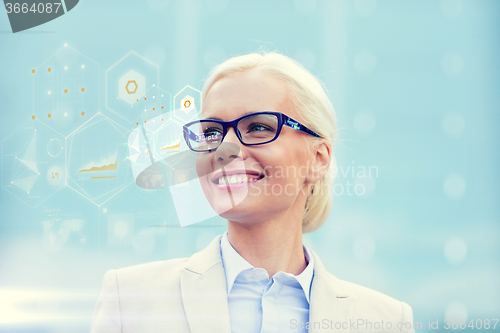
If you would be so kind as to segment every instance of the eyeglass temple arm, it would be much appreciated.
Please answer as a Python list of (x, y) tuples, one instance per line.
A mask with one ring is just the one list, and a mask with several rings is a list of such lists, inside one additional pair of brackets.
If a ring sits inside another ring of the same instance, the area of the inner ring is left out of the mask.
[(283, 115), (283, 122), (285, 125), (297, 130), (307, 133), (315, 137), (322, 137), (316, 133), (308, 128), (297, 121), (285, 115)]

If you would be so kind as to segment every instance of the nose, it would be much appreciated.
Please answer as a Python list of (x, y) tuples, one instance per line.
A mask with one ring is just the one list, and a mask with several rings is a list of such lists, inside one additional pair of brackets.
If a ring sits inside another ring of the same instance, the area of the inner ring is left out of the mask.
[(221, 144), (216, 150), (214, 156), (214, 164), (220, 167), (224, 166), (228, 164), (232, 161), (239, 156), (243, 159), (246, 157), (243, 154), (242, 149), (240, 149), (241, 142), (239, 140), (233, 128), (229, 128), (224, 140)]
[(217, 167), (222, 167), (228, 164), (236, 158), (238, 157), (240, 151), (239, 146), (235, 144), (230, 142), (222, 142), (220, 146), (217, 149), (214, 156), (214, 165), (217, 169)]

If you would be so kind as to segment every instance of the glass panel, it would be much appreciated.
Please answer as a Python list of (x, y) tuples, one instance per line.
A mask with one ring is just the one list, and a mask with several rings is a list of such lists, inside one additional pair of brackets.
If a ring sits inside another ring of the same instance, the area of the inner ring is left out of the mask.
[(245, 143), (261, 143), (265, 142), (270, 141), (275, 138), (277, 132), (278, 124), (278, 119), (275, 115), (263, 114), (249, 117), (242, 119), (238, 124), (238, 129), (241, 134), (242, 138)]
[(215, 122), (200, 122), (192, 125), (188, 128), (188, 137), (192, 148), (198, 150), (207, 150), (217, 148), (220, 144), (222, 140), (223, 133), (223, 129), (221, 125)]

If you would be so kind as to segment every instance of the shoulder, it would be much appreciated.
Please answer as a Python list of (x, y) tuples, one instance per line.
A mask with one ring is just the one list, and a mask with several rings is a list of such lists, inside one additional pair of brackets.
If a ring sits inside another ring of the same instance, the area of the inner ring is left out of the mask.
[(220, 239), (222, 235), (217, 235), (207, 247), (189, 257), (158, 261), (111, 270), (106, 273), (105, 279), (111, 281), (114, 279), (119, 288), (126, 287), (130, 287), (130, 290), (136, 289), (141, 290), (151, 289), (158, 286), (180, 288), (180, 277), (182, 273), (187, 270), (200, 275), (207, 271), (221, 262), (220, 249)]
[(386, 324), (403, 332), (407, 333), (414, 332), (413, 327), (413, 315), (411, 307), (407, 304), (390, 296), (364, 286), (337, 278), (326, 269), (317, 254), (311, 250), (314, 257), (314, 265), (315, 269), (314, 282), (316, 280), (315, 294), (320, 301), (322, 307), (326, 307), (329, 309), (324, 313), (338, 312), (340, 306), (344, 312), (344, 317), (350, 324), (352, 319), (356, 324), (355, 327), (367, 328), (363, 331), (372, 331), (370, 329), (387, 328)]
[(377, 309), (383, 310), (383, 308), (401, 308), (400, 301), (392, 297), (375, 290), (371, 289), (367, 287), (343, 280), (337, 279), (338, 283), (340, 283), (345, 293), (356, 298), (356, 302), (362, 305), (377, 305)]
[(107, 271), (104, 277), (102, 290), (95, 308), (91, 326), (91, 332), (119, 332), (125, 328), (131, 332), (156, 332), (161, 331), (168, 327), (177, 332), (189, 332), (184, 313), (180, 289), (179, 276), (189, 258), (176, 259), (146, 263)]
[(115, 275), (117, 285), (121, 287), (126, 286), (135, 286), (138, 288), (146, 288), (149, 286), (156, 286), (159, 284), (163, 285), (171, 283), (178, 283), (179, 276), (180, 272), (184, 267), (189, 258), (178, 258), (174, 259), (166, 260), (135, 265), (114, 270), (108, 271), (106, 275)]
[(124, 312), (135, 315), (147, 310), (151, 313), (155, 313), (161, 309), (172, 311), (179, 311), (182, 307), (179, 276), (188, 258), (179, 258), (136, 265), (118, 269), (113, 269), (106, 272), (103, 282), (103, 290), (101, 295), (109, 295), (114, 302), (118, 302), (123, 316)]
[[(357, 318), (369, 320), (389, 320), (393, 322), (408, 321), (414, 320), (411, 308), (409, 305), (394, 298), (372, 289), (350, 282), (338, 278), (329, 272), (323, 264), (318, 255), (313, 250), (309, 249), (314, 258), (314, 268), (315, 273), (314, 278), (317, 282), (318, 287), (317, 296), (326, 293), (331, 298), (333, 297), (345, 304), (349, 304), (352, 310), (352, 318)], [(325, 297), (319, 296), (322, 300)]]
[[(391, 322), (392, 327), (400, 327), (402, 332), (413, 332), (413, 313), (411, 307), (406, 303), (375, 290), (354, 283), (339, 279), (328, 273), (330, 279), (337, 287), (341, 292), (343, 297), (352, 299), (354, 303), (352, 315), (352, 318), (358, 320), (366, 324), (372, 322), (372, 324), (385, 322), (386, 323)], [(400, 322), (402, 327), (398, 326)]]
[(351, 298), (355, 299), (356, 305), (359, 307), (375, 307), (382, 311), (387, 308), (390, 309), (396, 309), (401, 307), (401, 301), (382, 293), (364, 286), (340, 279), (328, 272), (323, 272), (318, 278), (322, 280), (334, 290), (337, 298)]

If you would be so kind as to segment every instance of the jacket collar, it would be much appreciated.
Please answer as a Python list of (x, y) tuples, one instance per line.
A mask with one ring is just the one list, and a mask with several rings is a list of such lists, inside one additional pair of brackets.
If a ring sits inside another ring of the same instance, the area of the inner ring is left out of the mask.
[[(225, 271), (227, 289), (227, 293), (230, 294), (232, 288), (238, 275), (242, 272), (249, 269), (255, 268), (237, 252), (230, 243), (228, 239), (228, 233), (227, 231), (222, 235), (221, 242), (221, 252), (223, 264)], [(303, 245), (303, 249), (307, 264), (305, 270), (298, 275), (290, 278), (291, 279), (295, 279), (300, 286), (307, 301), (310, 302), (310, 287), (312, 283), (313, 276), (314, 258), (307, 247)]]
[[(187, 319), (192, 333), (212, 332), (231, 333), (228, 308), (226, 279), (220, 251), (220, 243), (222, 235), (217, 235), (207, 247), (191, 256), (186, 263), (180, 274), (180, 279), (182, 298)], [(313, 333), (336, 332), (348, 332), (349, 328), (338, 330), (333, 326), (326, 329), (322, 326), (324, 320), (335, 322), (348, 322), (352, 316), (355, 298), (348, 295), (342, 285), (342, 281), (338, 279), (327, 271), (318, 256), (313, 250), (309, 249), (314, 259), (314, 276), (311, 288), (310, 311), (309, 317), (310, 327), (309, 332)]]

